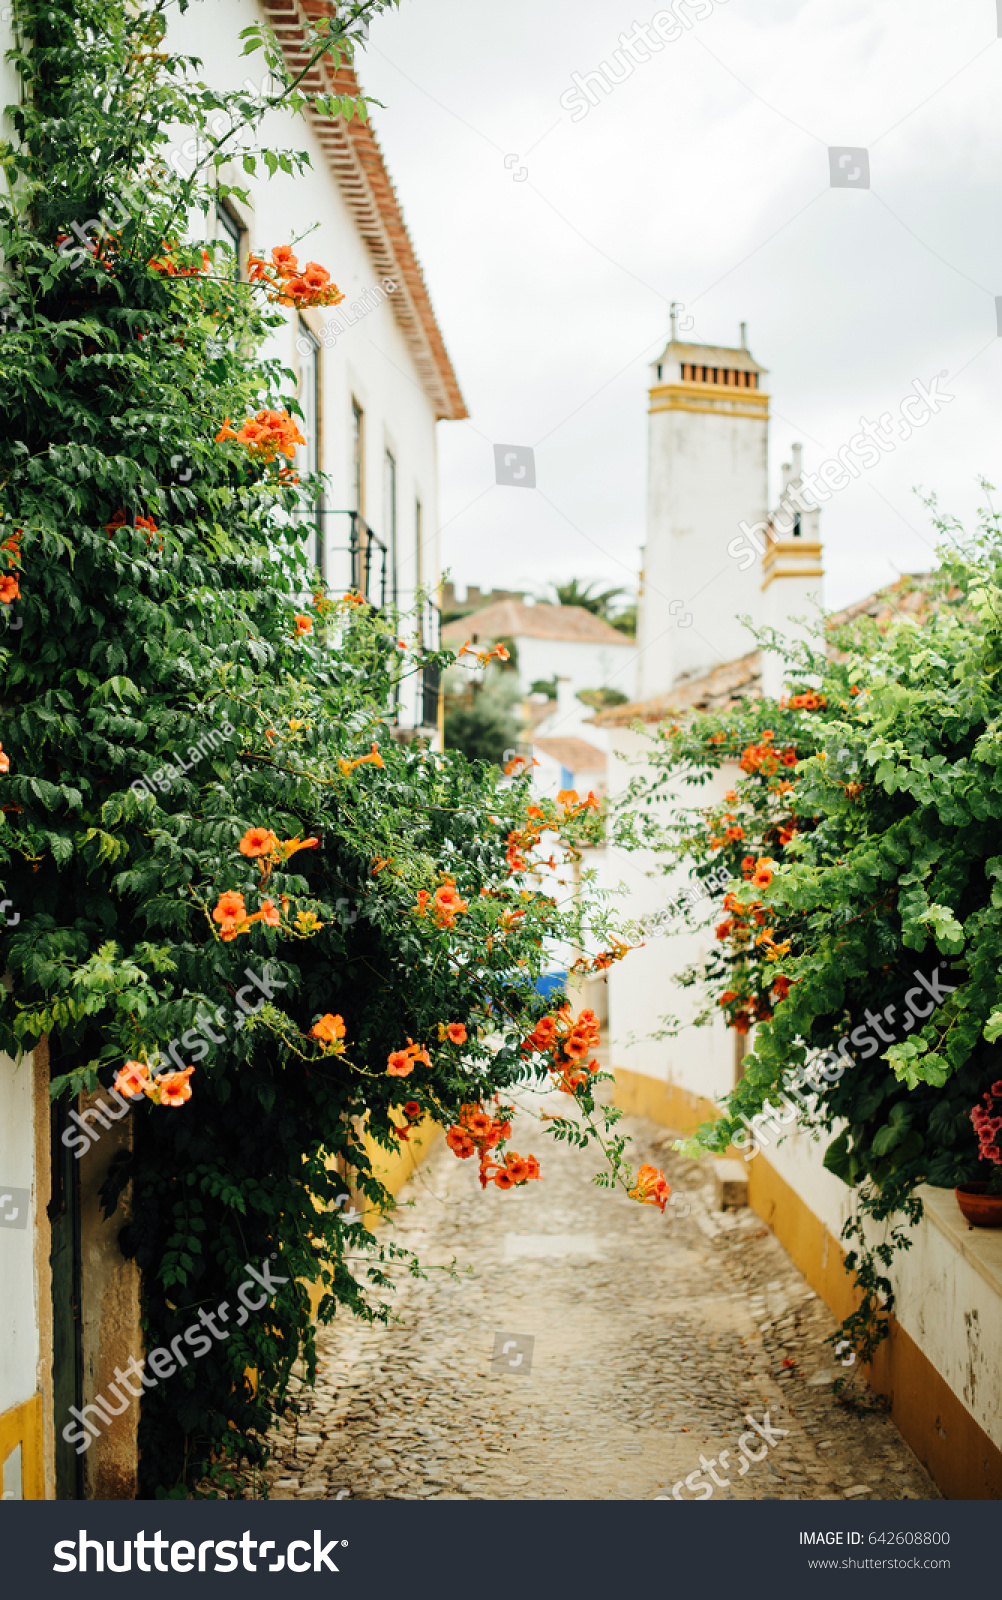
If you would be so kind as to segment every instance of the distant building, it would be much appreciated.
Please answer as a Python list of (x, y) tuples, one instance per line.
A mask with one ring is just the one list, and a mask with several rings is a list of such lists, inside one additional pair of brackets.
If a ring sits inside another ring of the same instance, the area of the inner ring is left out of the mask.
[(571, 699), (581, 690), (611, 688), (632, 695), (635, 682), (636, 643), (583, 607), (528, 604), (519, 600), (501, 600), (442, 627), (443, 643), (455, 649), (468, 640), (479, 647), (504, 639), (514, 644), (519, 684), (526, 695), (534, 682), (566, 678)]
[[(753, 643), (740, 618), (748, 615), (755, 625), (771, 625), (789, 636), (801, 631), (793, 619), (811, 614), (820, 595), (822, 572), (817, 509), (801, 497), (800, 446), (785, 471), (781, 506), (770, 516), (767, 469), (769, 396), (762, 387), (766, 372), (747, 351), (743, 324), (739, 348), (682, 343), (674, 335), (651, 369), (647, 538), (638, 624), (638, 698), (645, 701), (746, 654)], [(777, 693), (782, 684), (778, 657), (763, 664), (766, 692)]]
[(450, 580), (442, 585), (440, 602), (443, 618), (451, 620), (505, 600), (520, 602), (526, 599), (525, 591), (514, 591), (502, 589), (482, 590), (476, 585), (463, 586)]

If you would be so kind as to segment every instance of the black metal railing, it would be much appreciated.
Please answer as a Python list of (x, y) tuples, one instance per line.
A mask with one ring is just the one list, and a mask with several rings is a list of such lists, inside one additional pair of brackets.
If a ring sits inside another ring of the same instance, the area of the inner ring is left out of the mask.
[(388, 591), (388, 548), (357, 511), (337, 510), (319, 506), (298, 508), (294, 515), (301, 524), (312, 526), (314, 530), (313, 560), (332, 588), (344, 587), (357, 593), (376, 609), (382, 610), (393, 597)]
[[(422, 726), (435, 728), (438, 724), (440, 701), (442, 690), (442, 675), (438, 666), (430, 665), (423, 668), (418, 693), (417, 720)], [(438, 605), (429, 599), (424, 599), (417, 608), (417, 635), (419, 644), (427, 649), (438, 650), (441, 645), (441, 611)]]

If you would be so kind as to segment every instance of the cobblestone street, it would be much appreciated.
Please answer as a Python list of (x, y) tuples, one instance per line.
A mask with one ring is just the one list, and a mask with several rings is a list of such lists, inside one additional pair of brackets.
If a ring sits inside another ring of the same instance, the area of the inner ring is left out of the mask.
[[(394, 1324), (372, 1328), (341, 1322), (321, 1333), (318, 1383), (307, 1415), (281, 1429), (269, 1477), (272, 1498), (650, 1499), (708, 1497), (762, 1500), (940, 1498), (935, 1486), (876, 1400), (856, 1379), (854, 1409), (833, 1399), (832, 1316), (752, 1211), (714, 1212), (709, 1172), (672, 1154), (670, 1137), (653, 1124), (628, 1118), (633, 1160), (663, 1165), (677, 1200), (664, 1214), (593, 1185), (598, 1156), (552, 1143), (533, 1125), (516, 1123), (513, 1145), (541, 1158), (543, 1181), (507, 1193), (479, 1188), (475, 1166), (440, 1145), (404, 1191), (392, 1234), (417, 1252), (429, 1270), (457, 1261), (457, 1277), (435, 1269), (422, 1281), (401, 1273)], [(496, 1335), (518, 1343), (495, 1359)]]

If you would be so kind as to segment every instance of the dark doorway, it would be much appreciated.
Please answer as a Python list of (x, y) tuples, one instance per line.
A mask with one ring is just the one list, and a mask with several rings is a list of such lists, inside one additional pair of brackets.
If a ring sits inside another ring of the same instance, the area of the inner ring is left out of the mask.
[[(83, 1499), (83, 1456), (63, 1438), (63, 1428), (73, 1421), (69, 1407), (82, 1405), (83, 1380), (81, 1251), (80, 1242), (80, 1163), (62, 1140), (63, 1131), (73, 1126), (68, 1117), (75, 1104), (75, 1097), (64, 1096), (51, 1107), (51, 1198), (48, 1212), (51, 1225), (51, 1282), (53, 1321), (53, 1379), (56, 1499), (75, 1500)], [(54, 1076), (60, 1069), (53, 1058), (51, 1070)]]

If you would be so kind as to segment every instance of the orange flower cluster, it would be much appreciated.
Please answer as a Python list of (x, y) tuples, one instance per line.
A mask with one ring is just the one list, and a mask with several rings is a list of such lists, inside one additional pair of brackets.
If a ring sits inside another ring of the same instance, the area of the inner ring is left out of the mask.
[(216, 436), (216, 443), (231, 440), (244, 445), (250, 455), (270, 464), (280, 453), (292, 461), (297, 446), (306, 442), (293, 419), (286, 410), (261, 409), (254, 418), (246, 420), (238, 432), (230, 427), (230, 418), (226, 416), (222, 427)]
[(480, 667), (484, 667), (495, 657), (502, 661), (509, 661), (510, 653), (504, 645), (500, 643), (495, 644), (489, 651), (477, 651), (471, 647), (471, 642), (467, 640), (458, 653), (457, 659), (468, 653), (475, 656)]
[(249, 281), (263, 283), (274, 292), (268, 294), (268, 299), (281, 305), (300, 308), (314, 306), (333, 306), (342, 302), (345, 296), (332, 281), (330, 273), (317, 262), (309, 262), (300, 270), (297, 258), (290, 246), (279, 246), (271, 250), (271, 263), (253, 254), (248, 255)]
[(10, 758), (3, 750), (2, 745), (0, 745), (0, 773), (5, 774), (9, 772), (10, 768)]
[(531, 1155), (523, 1158), (514, 1152), (506, 1152), (502, 1162), (491, 1162), (490, 1151), (511, 1136), (510, 1111), (506, 1108), (494, 1117), (481, 1106), (463, 1105), (458, 1123), (450, 1127), (446, 1136), (447, 1144), (460, 1159), (466, 1159), (479, 1151), (479, 1179), (484, 1190), (491, 1181), (498, 1189), (506, 1190), (540, 1178), (540, 1168), (537, 1159)]
[[(709, 840), (710, 847), (714, 849), (723, 848), (726, 844), (741, 842), (745, 837), (745, 830), (737, 824), (735, 814), (731, 812), (726, 812), (718, 819), (714, 819)], [(732, 790), (725, 798), (735, 802), (737, 798)]]
[(581, 801), (575, 789), (566, 789), (558, 792), (557, 803), (564, 807), (564, 821), (588, 809), (600, 810), (600, 803), (593, 791), (589, 791), (588, 795), (585, 800)]
[(738, 1001), (737, 1009), (731, 1012), (727, 1025), (740, 1035), (747, 1035), (754, 1021), (769, 1021), (773, 1016), (767, 1002), (757, 997), (741, 994), (737, 991), (726, 990), (718, 1002), (723, 1007), (731, 1007)]
[(23, 529), (18, 529), (2, 542), (1, 550), (12, 553), (4, 558), (6, 566), (13, 569), (6, 572), (0, 579), (0, 604), (10, 604), (20, 596), (18, 568), (20, 563), (20, 545), (23, 535)]
[(581, 957), (572, 964), (569, 971), (572, 975), (580, 975), (607, 970), (615, 963), (622, 960), (629, 951), (635, 948), (642, 948), (644, 944), (630, 945), (614, 937), (612, 941), (613, 949), (601, 951), (593, 958)]
[(357, 768), (365, 764), (371, 764), (379, 768), (385, 768), (385, 761), (380, 755), (377, 741), (372, 741), (370, 754), (351, 761), (340, 759), (339, 766), (342, 776), (348, 776)]
[(432, 1063), (426, 1048), (416, 1044), (408, 1037), (407, 1046), (403, 1049), (389, 1053), (387, 1061), (387, 1075), (400, 1077), (409, 1076), (418, 1060), (431, 1068)]
[(295, 631), (297, 636), (305, 635), (313, 632), (313, 620), (306, 614), (296, 614), (295, 619)]
[(212, 919), (220, 925), (220, 938), (225, 942), (230, 942), (257, 922), (262, 921), (268, 926), (280, 926), (282, 915), (270, 899), (265, 899), (256, 913), (248, 914), (243, 895), (235, 891), (225, 891), (221, 895), (212, 913)]
[[(160, 553), (164, 551), (164, 536), (153, 519), (137, 514), (134, 519), (135, 530), (145, 532), (145, 542), (148, 547), (154, 536), (158, 536)], [(127, 512), (123, 507), (114, 513), (110, 522), (104, 525), (104, 531), (108, 534), (109, 540), (123, 527), (127, 525)]]
[(210, 258), (207, 251), (201, 250), (201, 263), (182, 264), (175, 260), (169, 252), (162, 257), (153, 259), (148, 263), (151, 269), (169, 277), (183, 277), (196, 276), (208, 271), (210, 267)]
[(455, 1022), (447, 1024), (439, 1023), (439, 1038), (441, 1043), (447, 1040), (455, 1045), (460, 1046), (467, 1042), (468, 1036), (465, 1024)]
[(549, 1071), (557, 1088), (572, 1095), (600, 1066), (595, 1058), (585, 1063), (585, 1057), (600, 1044), (600, 1027), (595, 1012), (590, 1009), (583, 1010), (573, 1021), (570, 1006), (565, 1006), (555, 1014), (545, 1016), (538, 1021), (534, 1030), (523, 1043), (523, 1052), (537, 1051), (550, 1057)]
[(658, 1205), (663, 1215), (671, 1191), (662, 1171), (649, 1164), (644, 1164), (638, 1169), (635, 1186), (628, 1190), (629, 1197), (641, 1203)]
[(418, 891), (416, 903), (413, 909), (419, 917), (426, 915), (430, 901), (433, 907), (436, 923), (439, 927), (453, 927), (457, 915), (469, 911), (469, 903), (460, 896), (455, 886), (455, 879), (447, 876), (433, 895), (428, 891)]
[[(774, 913), (757, 900), (744, 903), (731, 891), (723, 899), (723, 909), (733, 914), (717, 925), (715, 931), (717, 939), (721, 941), (728, 939), (740, 946), (753, 939), (756, 945), (773, 945), (773, 936), (766, 925), (774, 919)], [(771, 863), (767, 867), (763, 861), (764, 873), (771, 879)], [(755, 927), (766, 930), (760, 934), (755, 932)]]
[(247, 829), (241, 839), (239, 846), (240, 853), (251, 859), (256, 859), (262, 876), (262, 882), (266, 881), (274, 867), (287, 861), (302, 849), (314, 849), (319, 847), (319, 838), (312, 836), (304, 840), (298, 837), (290, 840), (280, 841), (272, 830), (261, 827)]
[(128, 1061), (115, 1077), (114, 1090), (127, 1097), (134, 1098), (144, 1095), (156, 1104), (177, 1108), (193, 1097), (189, 1080), (195, 1068), (190, 1066), (180, 1071), (164, 1075), (156, 1079), (152, 1079), (147, 1062)]
[(148, 547), (154, 535), (158, 535), (158, 547), (160, 554), (164, 552), (165, 545), (164, 536), (152, 519), (137, 514), (134, 520), (135, 529), (146, 532), (145, 542)]
[(490, 1162), (482, 1157), (480, 1165), (481, 1187), (486, 1188), (488, 1182), (492, 1181), (497, 1188), (505, 1190), (515, 1187), (523, 1186), (529, 1181), (538, 1180), (541, 1175), (540, 1166), (537, 1158), (530, 1154), (523, 1158), (514, 1151), (504, 1153), (503, 1164)]
[[(264, 922), (266, 926), (277, 927), (281, 925), (283, 915), (288, 912), (289, 896), (280, 896), (282, 911), (269, 899), (264, 899), (258, 912), (248, 913), (243, 895), (237, 891), (229, 890), (221, 894), (212, 912), (212, 919), (220, 926), (220, 936), (224, 942), (230, 942), (257, 922)], [(241, 855), (257, 861), (263, 886), (275, 867), (289, 859), (301, 849), (318, 848), (319, 840), (315, 837), (280, 841), (272, 830), (261, 827), (247, 829), (239, 842)], [(299, 911), (296, 922), (299, 933), (313, 933), (320, 925), (315, 913)]]
[(346, 1029), (343, 1017), (339, 1014), (326, 1013), (309, 1029), (309, 1036), (322, 1044), (325, 1054), (342, 1054), (345, 1049), (344, 1041)]
[(826, 700), (813, 691), (808, 691), (786, 699), (781, 699), (779, 703), (780, 709), (799, 709), (812, 711), (824, 708), (827, 704)]
[(527, 756), (517, 755), (508, 761), (503, 769), (506, 776), (523, 775), (522, 769), (524, 768), (526, 772), (532, 767), (540, 765), (534, 757), (530, 760)]
[(423, 1114), (422, 1108), (418, 1102), (412, 1100), (405, 1103), (402, 1109), (406, 1120), (405, 1127), (395, 1126), (396, 1137), (403, 1142), (409, 1142), (409, 1135), (412, 1128), (421, 1121)]
[(742, 770), (748, 773), (762, 772), (768, 775), (773, 774), (780, 765), (788, 768), (796, 765), (798, 759), (795, 748), (791, 746), (781, 751), (776, 748), (773, 743), (774, 735), (772, 730), (763, 730), (760, 743), (749, 745), (741, 755), (739, 764)]

